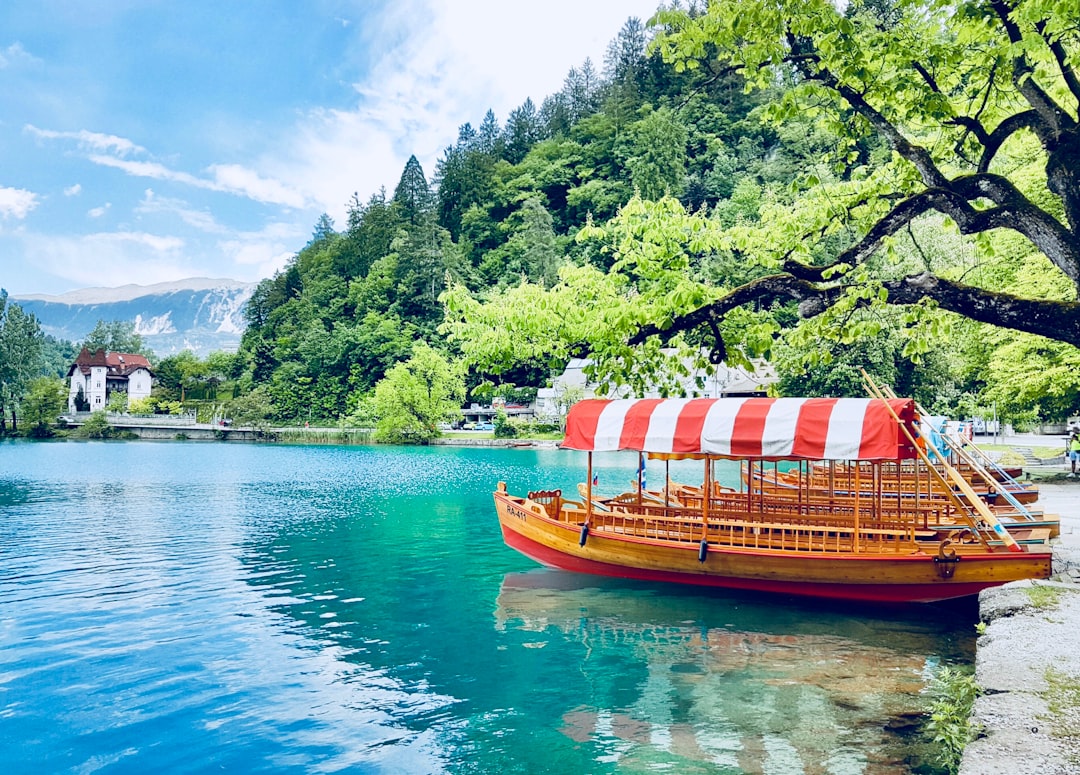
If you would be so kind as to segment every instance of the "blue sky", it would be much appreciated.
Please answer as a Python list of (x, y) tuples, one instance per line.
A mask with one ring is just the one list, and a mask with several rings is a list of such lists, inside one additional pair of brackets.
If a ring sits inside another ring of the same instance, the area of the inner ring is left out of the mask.
[(82, 287), (158, 283), (199, 276), (254, 281), (271, 275), (307, 242), (321, 212), (343, 227), (347, 202), (355, 191), (364, 201), (382, 185), (392, 192), (408, 155), (416, 153), (430, 179), (441, 151), (455, 140), (460, 123), (478, 124), (489, 107), (501, 121), (529, 96), (537, 103), (560, 88), (567, 71), (590, 57), (600, 69), (606, 46), (630, 15), (648, 19), (658, 0), (547, 0), (541, 4), (493, 0), (298, 1), (6, 0), (0, 6), (0, 285), (12, 294), (61, 293)]

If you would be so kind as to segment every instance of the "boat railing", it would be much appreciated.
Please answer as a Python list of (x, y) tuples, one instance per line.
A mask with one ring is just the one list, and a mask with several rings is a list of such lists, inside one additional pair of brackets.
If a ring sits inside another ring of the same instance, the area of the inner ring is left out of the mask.
[(528, 493), (528, 500), (533, 502), (542, 506), (549, 517), (558, 520), (562, 511), (563, 501), (561, 488), (554, 490), (546, 490), (532, 491)]
[[(856, 553), (910, 553), (918, 550), (917, 534), (912, 526), (896, 527), (875, 525), (858, 526), (838, 520), (828, 523), (773, 520), (754, 520), (729, 518), (718, 514), (703, 521), (700, 511), (643, 504), (639, 510), (623, 506), (618, 509), (591, 513), (591, 528), (595, 533), (609, 532), (631, 537), (689, 544), (698, 542), (704, 537), (711, 544), (734, 548)], [(569, 520), (584, 520), (584, 511), (570, 508), (563, 511)]]
[(746, 510), (800, 514), (817, 518), (833, 514), (852, 515), (858, 509), (860, 514), (905, 525), (910, 522), (925, 527), (929, 525), (955, 521), (958, 517), (958, 510), (952, 502), (940, 500), (920, 500), (912, 498), (898, 498), (896, 494), (882, 493), (879, 497), (869, 493), (856, 498), (853, 494), (837, 493), (808, 493), (765, 491), (757, 490), (748, 495), (744, 494), (725, 500)]

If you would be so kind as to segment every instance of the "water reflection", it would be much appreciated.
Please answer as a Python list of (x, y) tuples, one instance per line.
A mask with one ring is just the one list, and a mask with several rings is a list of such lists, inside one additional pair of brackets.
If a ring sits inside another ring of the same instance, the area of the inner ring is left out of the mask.
[[(537, 650), (565, 637), (585, 647), (579, 664), (566, 667), (582, 671), (597, 690), (587, 702), (564, 709), (560, 731), (570, 739), (596, 748), (597, 761), (633, 771), (678, 766), (680, 771), (747, 773), (827, 773), (834, 775), (908, 772), (914, 765), (910, 741), (903, 739), (917, 730), (922, 708), (920, 693), (932, 668), (942, 659), (971, 658), (965, 646), (971, 638), (958, 638), (956, 653), (940, 652), (942, 629), (951, 630), (954, 611), (933, 611), (927, 620), (921, 615), (853, 618), (827, 606), (765, 604), (760, 600), (651, 589), (546, 569), (505, 575), (498, 597), (495, 619), (497, 631), (517, 635), (519, 646)], [(613, 691), (614, 685), (627, 675), (637, 675), (631, 690)]]
[[(490, 492), (500, 477), (523, 489), (553, 483), (571, 489), (582, 473), (574, 454), (540, 450), (356, 449), (164, 444), (19, 444), (0, 444), (0, 720), (5, 765), (15, 772), (108, 771), (595, 773), (650, 771), (807, 773), (908, 772), (912, 748), (894, 728), (908, 723), (926, 667), (938, 660), (970, 660), (973, 614), (920, 609), (918, 616), (876, 614), (762, 598), (719, 595), (535, 569), (533, 563), (501, 543)], [(602, 481), (626, 481), (628, 473), (601, 468)]]

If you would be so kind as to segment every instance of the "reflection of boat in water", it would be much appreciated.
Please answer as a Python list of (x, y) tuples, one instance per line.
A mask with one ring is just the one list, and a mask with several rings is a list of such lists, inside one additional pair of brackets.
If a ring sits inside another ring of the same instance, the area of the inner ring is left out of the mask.
[[(921, 446), (915, 404), (908, 399), (753, 399), (587, 400), (575, 404), (568, 417), (564, 448), (588, 451), (590, 470), (579, 500), (565, 498), (559, 490), (535, 491), (525, 497), (510, 495), (501, 482), (494, 499), (505, 543), (543, 564), (574, 571), (648, 580), (868, 601), (925, 602), (966, 596), (1008, 581), (1049, 576), (1051, 555), (1045, 536), (1039, 545), (1020, 545), (956, 470), (943, 461), (930, 462)], [(592, 488), (592, 451), (632, 450), (641, 454), (700, 456), (704, 467), (702, 495), (696, 502), (660, 502), (643, 488), (608, 499), (597, 498)], [(765, 464), (777, 460), (851, 466), (853, 485), (844, 493), (833, 483), (825, 489), (808, 487), (780, 495), (750, 486), (736, 492), (714, 487), (713, 464), (718, 459), (739, 460), (750, 483)], [(934, 477), (963, 526), (966, 540), (956, 540), (956, 524), (940, 528), (936, 502), (888, 496), (889, 465), (899, 472), (902, 465), (915, 471), (915, 482)]]
[(667, 766), (681, 772), (804, 773), (894, 773), (913, 752), (902, 731), (916, 726), (922, 709), (921, 693), (944, 640), (941, 630), (954, 631), (956, 612), (933, 609), (917, 620), (875, 619), (872, 615), (853, 617), (828, 608), (774, 604), (760, 606), (746, 601), (672, 588), (666, 593), (622, 582), (547, 569), (506, 575), (497, 600), (496, 625), (502, 633), (518, 633), (521, 646), (539, 648), (559, 638), (582, 645), (581, 663), (566, 662), (565, 669), (585, 674), (592, 693), (562, 713), (562, 733), (579, 743), (592, 745), (627, 771)]

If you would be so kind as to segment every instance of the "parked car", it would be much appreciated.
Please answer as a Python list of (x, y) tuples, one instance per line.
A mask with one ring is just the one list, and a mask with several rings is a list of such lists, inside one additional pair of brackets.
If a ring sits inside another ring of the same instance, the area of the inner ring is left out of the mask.
[(495, 427), (493, 423), (489, 422), (481, 422), (483, 423), (478, 423), (475, 427), (476, 430), (481, 431), (494, 431)]

